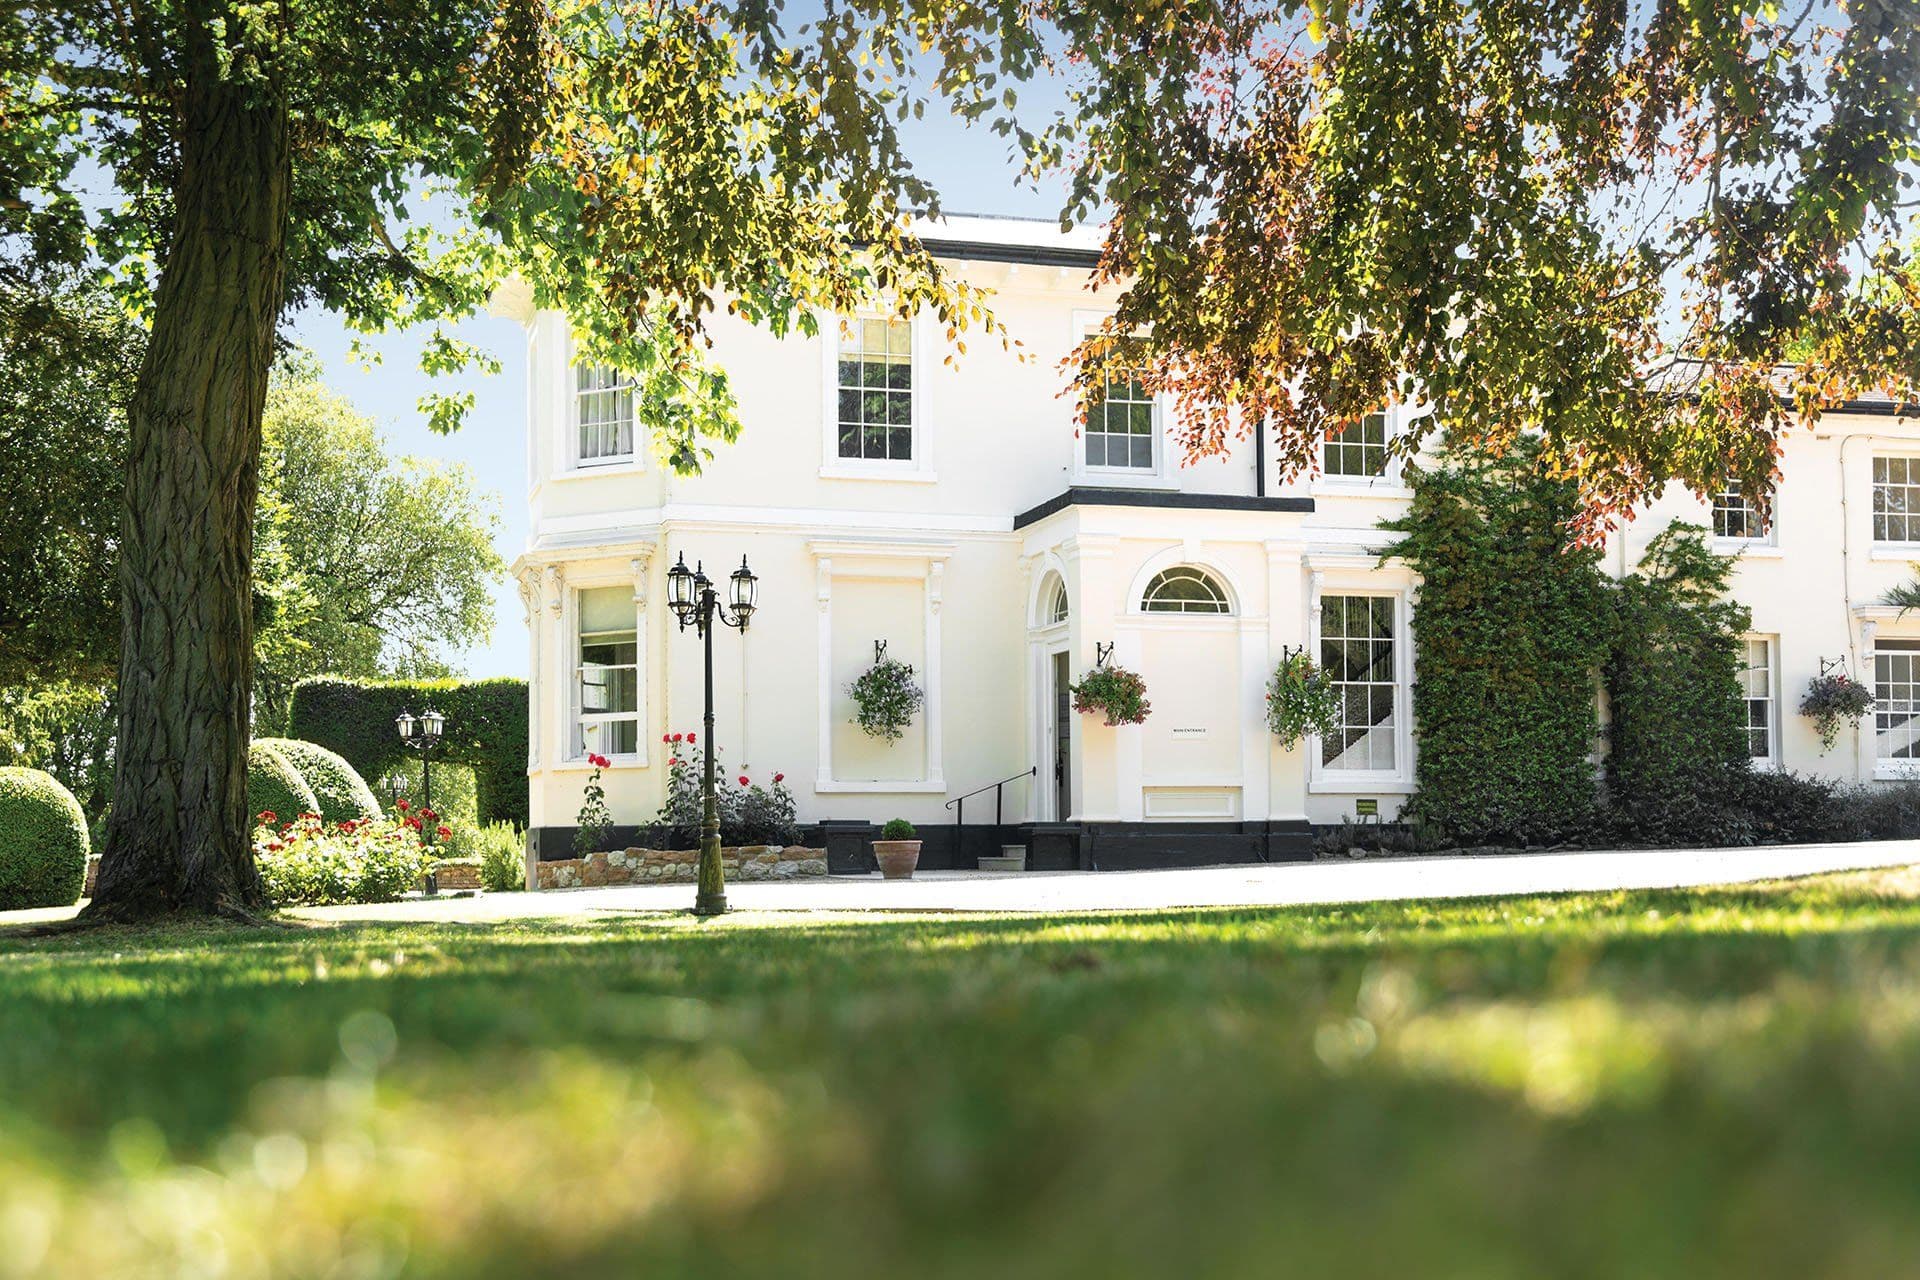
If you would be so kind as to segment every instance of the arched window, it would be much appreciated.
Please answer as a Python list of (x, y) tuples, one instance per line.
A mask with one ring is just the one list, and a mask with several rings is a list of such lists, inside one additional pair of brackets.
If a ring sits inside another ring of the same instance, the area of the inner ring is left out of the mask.
[(1213, 578), (1202, 570), (1189, 566), (1178, 566), (1158, 573), (1148, 585), (1142, 600), (1142, 611), (1211, 614), (1227, 614), (1231, 611), (1225, 591)]
[(1070, 611), (1068, 594), (1063, 581), (1057, 579), (1053, 582), (1051, 592), (1047, 599), (1044, 616), (1047, 626), (1067, 621)]

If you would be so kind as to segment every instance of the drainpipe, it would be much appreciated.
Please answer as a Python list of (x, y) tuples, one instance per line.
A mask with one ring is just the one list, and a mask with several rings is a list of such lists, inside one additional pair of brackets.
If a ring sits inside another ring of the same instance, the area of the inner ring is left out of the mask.
[(1255, 493), (1257, 497), (1265, 497), (1267, 490), (1267, 474), (1264, 424), (1256, 426), (1253, 434), (1255, 455), (1256, 489)]

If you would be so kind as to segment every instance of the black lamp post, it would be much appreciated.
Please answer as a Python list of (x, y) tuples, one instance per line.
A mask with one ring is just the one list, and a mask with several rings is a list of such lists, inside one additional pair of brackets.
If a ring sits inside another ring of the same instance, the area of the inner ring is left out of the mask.
[(694, 913), (700, 916), (718, 915), (727, 911), (721, 851), (715, 774), (713, 644), (713, 625), (716, 620), (744, 632), (756, 605), (757, 581), (743, 556), (740, 567), (729, 576), (729, 601), (723, 605), (714, 584), (698, 562), (692, 571), (685, 567), (683, 553), (667, 575), (668, 599), (682, 631), (693, 625), (704, 641), (704, 730), (707, 742), (703, 770), (703, 822)]
[[(396, 717), (395, 724), (400, 738), (404, 745), (421, 753), (423, 782), (422, 810), (431, 813), (430, 753), (443, 735), (446, 718), (436, 710), (428, 709), (416, 718), (410, 710), (404, 710)], [(430, 850), (433, 843), (433, 825), (437, 818), (432, 820), (421, 818), (423, 840)], [(437, 886), (431, 873), (427, 879), (427, 890), (429, 894), (437, 892)]]

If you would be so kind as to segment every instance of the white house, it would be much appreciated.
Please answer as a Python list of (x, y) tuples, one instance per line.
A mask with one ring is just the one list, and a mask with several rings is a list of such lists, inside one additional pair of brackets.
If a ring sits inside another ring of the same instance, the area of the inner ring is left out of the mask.
[[(1409, 426), (1397, 410), (1324, 447), (1322, 474), (1283, 481), (1252, 440), (1187, 467), (1168, 445), (1167, 407), (1114, 385), (1085, 433), (1077, 433), (1060, 361), (1115, 300), (1089, 286), (1095, 244), (1036, 222), (952, 217), (927, 236), (936, 254), (986, 288), (1026, 357), (977, 341), (951, 366), (942, 329), (870, 315), (782, 341), (739, 321), (717, 321), (713, 354), (734, 377), (745, 433), (698, 477), (677, 477), (654, 461), (620, 378), (574, 361), (566, 316), (501, 299), (528, 332), (530, 544), (515, 566), (532, 640), (531, 819), (543, 854), (565, 856), (591, 750), (612, 757), (606, 792), (617, 823), (636, 827), (657, 812), (667, 777), (663, 734), (698, 729), (703, 704), (701, 647), (665, 607), (664, 575), (679, 556), (721, 578), (745, 556), (759, 577), (759, 608), (746, 632), (717, 636), (717, 733), (725, 770), (763, 781), (784, 772), (805, 822), (857, 835), (836, 848), (836, 866), (855, 856), (867, 825), (900, 815), (922, 827), (925, 865), (961, 865), (1002, 839), (1030, 842), (1033, 866), (1110, 866), (1307, 857), (1310, 826), (1370, 812), (1390, 818), (1413, 785), (1410, 602), (1419, 585), (1405, 568), (1378, 563), (1382, 520), (1402, 510), (1409, 495), (1383, 454), (1386, 437)], [(1753, 754), (1766, 765), (1864, 780), (1904, 775), (1919, 756), (1920, 617), (1875, 604), (1920, 558), (1920, 422), (1889, 403), (1860, 402), (1790, 439), (1773, 528), (1764, 531), (1735, 493), (1706, 508), (1684, 493), (1662, 502), (1607, 548), (1610, 572), (1625, 572), (1652, 535), (1675, 517), (1711, 524), (1738, 565), (1737, 592), (1754, 614), (1747, 678)], [(1364, 712), (1339, 740), (1281, 751), (1264, 726), (1264, 685), (1289, 646), (1361, 658)], [(925, 678), (925, 710), (894, 745), (862, 734), (845, 691), (882, 644)], [(1826, 662), (1869, 677), (1880, 700), (1875, 719), (1823, 756), (1814, 729), (1795, 713), (1799, 692)], [(1153, 711), (1144, 726), (1113, 728), (1071, 711), (1065, 685), (1106, 655), (1145, 676)], [(964, 801), (965, 840), (952, 835), (957, 798), (1004, 779), (996, 827), (994, 789)]]

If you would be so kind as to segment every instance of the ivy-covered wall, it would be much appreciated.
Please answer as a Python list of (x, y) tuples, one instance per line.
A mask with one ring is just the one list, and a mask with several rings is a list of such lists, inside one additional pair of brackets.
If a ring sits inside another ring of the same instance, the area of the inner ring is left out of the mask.
[(1748, 610), (1726, 598), (1734, 563), (1710, 549), (1705, 528), (1676, 523), (1652, 538), (1637, 569), (1613, 587), (1615, 642), (1605, 671), (1610, 713), (1606, 777), (1614, 824), (1626, 837), (1651, 842), (1744, 843), (1749, 836), (1743, 782), (1749, 770), (1742, 695), (1739, 686), (1740, 638), (1750, 624)]
[(528, 689), (525, 680), (506, 678), (481, 680), (353, 681), (322, 677), (299, 682), (292, 697), (289, 736), (326, 746), (348, 760), (365, 778), (376, 779), (413, 754), (401, 745), (393, 722), (403, 708), (419, 713), (431, 706), (447, 716), (446, 733), (434, 759), (467, 765), (474, 773), (478, 816), (482, 822), (509, 821), (523, 827), (528, 823), (529, 802), (526, 768), (529, 727)]
[(1500, 458), (1444, 450), (1433, 466), (1408, 469), (1414, 496), (1406, 515), (1389, 526), (1402, 535), (1387, 553), (1403, 559), (1423, 578), (1413, 616), (1415, 651), (1414, 715), (1418, 740), (1415, 791), (1403, 813), (1432, 840), (1466, 845), (1553, 842), (1591, 827), (1595, 808), (1596, 689), (1610, 646), (1609, 590), (1594, 550), (1570, 546), (1564, 528), (1577, 509), (1573, 484), (1540, 476), (1528, 442)]

